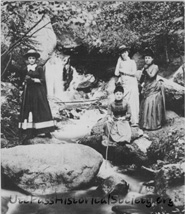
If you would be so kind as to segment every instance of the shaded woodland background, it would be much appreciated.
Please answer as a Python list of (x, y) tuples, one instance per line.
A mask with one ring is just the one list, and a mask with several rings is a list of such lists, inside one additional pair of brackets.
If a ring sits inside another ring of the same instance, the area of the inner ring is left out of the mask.
[[(164, 76), (169, 76), (172, 72), (176, 70), (183, 60), (184, 46), (184, 2), (110, 2), (97, 2), (69, 1), (59, 2), (55, 1), (31, 2), (15, 2), (1, 1), (1, 17), (2, 39), (1, 43), (2, 51), (2, 80), (6, 79), (18, 67), (23, 66), (22, 55), (26, 50), (34, 46), (34, 34), (28, 37), (28, 32), (35, 23), (34, 19), (37, 14), (49, 15), (55, 33), (57, 36), (58, 43), (57, 47), (59, 51), (64, 50), (69, 51), (68, 47), (75, 47), (71, 53), (72, 57), (72, 65), (80, 72), (92, 73), (101, 78), (105, 78), (105, 70), (109, 69), (113, 66), (115, 66), (118, 55), (118, 47), (123, 44), (129, 45), (131, 49), (130, 54), (132, 56), (137, 52), (141, 53), (146, 46), (150, 46), (156, 54), (156, 61), (159, 66)], [(29, 20), (33, 19), (33, 25), (29, 26), (25, 23), (30, 13)], [(140, 64), (137, 68), (140, 69)]]
[[(2, 160), (2, 177), (4, 188), (9, 187), (11, 191), (16, 187), (17, 191), (29, 190), (31, 180), (34, 190), (43, 190), (42, 176), (50, 192), (51, 183), (54, 188), (64, 180), (69, 186), (69, 181), (73, 167), (80, 163), (74, 171), (81, 172), (79, 177), (77, 173), (74, 177), (86, 179), (88, 177), (81, 174), (88, 169), (91, 173), (92, 169), (88, 164), (82, 171), (80, 167), (89, 162), (94, 167), (96, 162), (100, 163), (108, 150), (101, 144), (104, 124), (106, 120), (107, 107), (109, 98), (115, 86), (114, 77), (114, 72), (118, 56), (118, 47), (123, 44), (130, 46), (130, 57), (136, 61), (138, 70), (142, 68), (144, 60), (142, 54), (145, 47), (151, 47), (155, 53), (155, 63), (159, 65), (159, 77), (164, 80), (167, 112), (166, 124), (161, 129), (154, 131), (142, 131), (137, 128), (132, 128), (132, 144), (120, 145), (109, 150), (108, 160), (113, 161), (115, 156), (114, 166), (124, 165), (119, 174), (123, 174), (130, 171), (132, 177), (134, 171), (140, 175), (150, 174), (152, 181), (145, 183), (146, 187), (153, 186), (158, 195), (170, 198), (174, 203), (173, 213), (184, 214), (184, 186), (185, 160), (184, 156), (185, 148), (185, 139), (184, 96), (185, 92), (184, 77), (184, 1), (125, 2), (107, 1), (100, 2), (90, 1), (44, 1), (40, 2), (36, 1), (1, 1), (1, 103), (1, 143), (3, 159)], [(40, 137), (30, 140), (29, 145), (21, 146), (20, 136), (18, 134), (18, 126), (20, 107), (22, 97), (21, 80), (21, 70), (26, 64), (23, 57), (27, 50), (35, 46), (42, 56), (39, 61), (50, 74), (51, 80), (54, 76), (59, 82), (57, 86), (61, 100), (65, 101), (63, 94), (63, 81), (62, 77), (65, 57), (70, 57), (71, 64), (74, 68), (75, 74), (73, 78), (78, 84), (83, 82), (86, 76), (95, 77), (92, 85), (86, 91), (68, 90), (75, 95), (72, 103), (58, 102), (49, 99), (53, 116), (57, 121), (58, 129), (50, 140)], [(126, 192), (119, 186), (125, 187), (125, 181), (116, 185), (118, 174), (113, 173), (113, 168), (108, 168), (110, 175), (102, 173), (105, 177), (99, 177), (95, 183), (119, 192)], [(68, 167), (69, 171), (64, 168), (63, 162), (56, 168), (57, 174), (54, 170), (59, 157), (56, 153), (66, 154), (63, 160), (69, 160), (72, 168)], [(172, 213), (171, 207), (156, 206), (156, 213)], [(93, 154), (96, 150), (99, 154), (95, 155), (86, 151), (89, 147), (93, 148)], [(38, 208), (37, 212), (47, 213), (52, 211)], [(4, 207), (7, 211), (9, 198), (2, 198), (6, 202)], [(99, 98), (96, 102), (91, 103), (92, 97)], [(23, 190), (18, 188), (23, 180)], [(40, 181), (35, 173), (42, 175)], [(144, 184), (133, 182), (139, 187)], [(44, 169), (39, 167), (45, 165), (49, 166)], [(122, 207), (116, 211), (123, 212)], [(53, 213), (58, 212), (53, 207)], [(78, 80), (79, 75), (84, 78)], [(60, 169), (65, 169), (64, 174)], [(48, 172), (50, 173), (48, 182)]]
[[(20, 84), (21, 72), (22, 67), (26, 65), (23, 56), (28, 49), (37, 47), (35, 35), (40, 29), (36, 28), (45, 17), (49, 17), (46, 26), (51, 24), (57, 39), (57, 44), (54, 51), (71, 56), (71, 65), (76, 68), (77, 72), (84, 74), (89, 73), (93, 74), (95, 78), (107, 81), (113, 76), (118, 56), (118, 47), (123, 44), (130, 46), (130, 57), (135, 56), (141, 58), (138, 62), (142, 62), (142, 53), (145, 47), (150, 46), (155, 52), (155, 60), (160, 69), (160, 75), (168, 78), (183, 64), (184, 46), (184, 2), (117, 2), (105, 1), (101, 2), (65, 1), (61, 2), (53, 1), (44, 1), (40, 2), (34, 1), (14, 1), (16, 2), (1, 1), (1, 33), (2, 37), (1, 42), (1, 81), (12, 84), (2, 88), (2, 97), (8, 90), (12, 91), (6, 96), (7, 102), (3, 102), (1, 107), (2, 111), (2, 133), (8, 138), (16, 139), (18, 132), (17, 126), (20, 104), (21, 100), (18, 88)], [(143, 63), (137, 63), (138, 69), (142, 69)]]

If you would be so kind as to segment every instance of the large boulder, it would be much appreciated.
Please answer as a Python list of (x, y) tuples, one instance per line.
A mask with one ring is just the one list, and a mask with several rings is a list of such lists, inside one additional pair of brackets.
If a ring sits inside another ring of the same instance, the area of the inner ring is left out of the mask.
[(185, 161), (184, 163), (172, 164), (168, 164), (163, 166), (160, 171), (156, 174), (155, 183), (155, 189), (156, 193), (162, 197), (166, 197), (170, 198), (173, 202), (174, 206), (175, 206), (179, 208), (183, 208), (184, 206), (185, 188), (184, 181), (185, 165)]
[(19, 146), (12, 148), (6, 149), (2, 149), (2, 173), (6, 175), (11, 179), (21, 188), (33, 194), (38, 194), (40, 195), (45, 194), (60, 193), (64, 192), (68, 190), (76, 189), (84, 185), (88, 185), (90, 181), (91, 182), (98, 172), (100, 167), (103, 160), (102, 156), (94, 150), (86, 146), (75, 144), (61, 144), (63, 145), (55, 144), (37, 144), (39, 145)]
[[(61, 144), (59, 145), (67, 143), (66, 141), (62, 141), (53, 137), (53, 136), (50, 138), (45, 137), (41, 136), (39, 137), (38, 135), (37, 137), (30, 139), (29, 139), (25, 142), (29, 145), (38, 144)], [(53, 135), (52, 133), (51, 135)]]
[(45, 62), (50, 56), (51, 54), (54, 50), (56, 46), (57, 42), (57, 38), (53, 29), (50, 18), (46, 15), (42, 18), (43, 15), (36, 12), (37, 13), (28, 13), (27, 18), (25, 21), (25, 25), (29, 28), (34, 25), (33, 22), (34, 21), (35, 23), (41, 20), (38, 25), (33, 28), (28, 35), (30, 36), (33, 35), (33, 39), (35, 46), (35, 48), (39, 51), (41, 55), (41, 59)]
[(185, 86), (185, 62), (183, 65), (179, 67), (179, 68), (174, 74), (172, 78), (174, 82), (175, 82), (183, 86)]
[[(140, 141), (136, 141), (136, 143), (129, 144), (121, 143), (116, 146), (109, 146), (108, 148), (102, 145), (102, 136), (100, 135), (88, 135), (78, 140), (80, 141), (77, 141), (81, 144), (89, 146), (93, 148), (97, 151), (102, 154), (105, 159), (106, 157), (106, 153), (107, 155), (108, 160), (112, 161), (114, 164), (119, 165), (125, 164), (126, 165), (134, 164), (138, 166), (144, 165), (148, 165), (148, 159), (146, 149), (150, 146), (151, 142), (145, 138), (141, 138), (141, 140)], [(143, 140), (145, 145), (143, 146), (142, 144)]]
[(163, 81), (163, 83), (165, 91), (165, 97), (166, 109), (173, 111), (175, 111), (177, 114), (184, 115), (184, 101), (185, 91), (185, 87), (174, 82), (173, 79), (167, 79), (162, 77), (158, 75), (157, 78), (157, 80), (159, 80)]

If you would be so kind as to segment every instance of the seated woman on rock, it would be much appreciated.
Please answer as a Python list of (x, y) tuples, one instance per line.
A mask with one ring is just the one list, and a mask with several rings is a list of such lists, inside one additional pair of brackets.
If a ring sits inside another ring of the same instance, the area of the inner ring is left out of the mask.
[(158, 71), (159, 71), (158, 66), (153, 63), (154, 58), (154, 54), (152, 50), (148, 48), (144, 51), (145, 63), (143, 70), (142, 68), (142, 73), (140, 81), (141, 86), (142, 84), (142, 89), (141, 93), (142, 97), (140, 109), (140, 128), (148, 130), (155, 130), (161, 128), (163, 123), (165, 120), (165, 103), (164, 88), (162, 82), (163, 81), (157, 81), (157, 77)]
[(121, 85), (117, 85), (114, 91), (115, 98), (114, 102), (111, 103), (108, 108), (108, 121), (105, 123), (104, 128), (104, 134), (102, 144), (105, 145), (110, 145), (114, 146), (118, 143), (129, 143), (131, 139), (131, 129), (129, 124), (130, 116), (131, 116), (130, 107), (127, 101), (123, 98), (124, 94), (124, 90), (122, 86)]

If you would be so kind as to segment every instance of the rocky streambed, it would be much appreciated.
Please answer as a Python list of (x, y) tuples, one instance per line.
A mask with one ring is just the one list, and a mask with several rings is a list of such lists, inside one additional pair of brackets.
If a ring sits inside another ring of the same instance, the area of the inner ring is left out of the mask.
[[(180, 117), (176, 114), (172, 112), (167, 112), (167, 123), (162, 129), (152, 132), (143, 132), (136, 128), (132, 130), (132, 140), (131, 144), (119, 145), (113, 148), (109, 148), (108, 161), (105, 161), (106, 148), (101, 144), (102, 130), (102, 121), (106, 119), (104, 112), (97, 114), (98, 110), (91, 109), (86, 111), (82, 118), (77, 120), (71, 118), (68, 125), (62, 126), (67, 121), (59, 122), (62, 128), (54, 133), (52, 139), (38, 137), (29, 141), (29, 145), (21, 145), (10, 148), (2, 148), (2, 171), (4, 179), (2, 185), (6, 188), (11, 187), (10, 183), (16, 184), (10, 192), (6, 190), (2, 193), (7, 197), (4, 197), (3, 207), (7, 210), (13, 209), (12, 214), (23, 212), (30, 213), (36, 213), (41, 212), (48, 213), (58, 213), (60, 209), (67, 213), (80, 213), (84, 212), (93, 213), (131, 213), (152, 213), (153, 210), (159, 209), (159, 212), (171, 212), (175, 210), (181, 214), (183, 209), (184, 187), (183, 178), (185, 169), (183, 156), (184, 150), (184, 118)], [(83, 129), (77, 128), (76, 124), (80, 127), (81, 122), (83, 127), (88, 126), (88, 129)], [(9, 201), (12, 194), (12, 201), (16, 199), (16, 204)], [(34, 198), (34, 202), (30, 203), (31, 197)], [(79, 201), (75, 205), (75, 200)], [(56, 204), (56, 198), (59, 199)], [(61, 197), (63, 201), (61, 205)], [(66, 198), (67, 202), (63, 202)], [(15, 190), (18, 192), (11, 192)]]
[[(87, 213), (104, 213), (151, 213), (156, 209), (161, 213), (166, 212), (171, 214), (173, 210), (177, 213), (182, 213), (184, 194), (183, 190), (184, 186), (184, 174), (185, 118), (179, 116), (172, 111), (167, 111), (167, 120), (162, 129), (156, 131), (144, 132), (138, 128), (132, 128), (132, 138), (130, 144), (120, 144), (115, 147), (106, 147), (102, 145), (103, 124), (106, 120), (106, 110), (108, 102), (102, 90), (107, 92), (110, 100), (114, 83), (112, 80), (106, 85), (102, 86), (101, 90), (97, 89), (93, 94), (89, 94), (88, 97), (95, 95), (103, 99), (95, 100), (87, 99), (87, 103), (79, 102), (63, 103), (50, 101), (52, 112), (57, 122), (58, 130), (53, 133), (51, 139), (40, 136), (28, 141), (26, 145), (22, 145), (11, 140), (2, 139), (2, 188), (5, 189), (2, 202), (4, 210), (3, 213), (59, 213), (60, 208), (67, 213)], [(82, 198), (81, 204), (79, 203), (73, 204), (70, 199), (68, 206), (61, 207), (61, 203), (54, 205), (53, 200), (63, 198)], [(29, 201), (20, 203), (10, 203), (10, 195)], [(34, 202), (30, 204), (30, 197), (35, 197)], [(132, 202), (132, 204), (126, 204), (124, 200)], [(45, 202), (38, 204), (40, 198)], [(6, 95), (3, 102), (6, 103)], [(135, 204), (135, 200), (140, 202)], [(18, 192), (12, 192), (13, 189)], [(81, 97), (82, 101), (85, 99)]]

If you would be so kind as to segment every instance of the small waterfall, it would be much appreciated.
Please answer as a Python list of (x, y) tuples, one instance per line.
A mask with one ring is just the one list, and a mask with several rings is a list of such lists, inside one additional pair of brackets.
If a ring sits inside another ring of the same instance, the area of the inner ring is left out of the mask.
[(90, 79), (95, 80), (93, 79), (94, 77), (90, 74), (82, 75), (78, 74), (75, 68), (71, 66), (73, 72), (73, 76), (69, 86), (65, 92), (64, 87), (64, 82), (65, 84), (63, 77), (64, 67), (70, 56), (62, 55), (63, 54), (58, 54), (54, 52), (51, 57), (48, 61), (45, 66), (45, 72), (46, 80), (47, 94), (49, 98), (59, 99), (62, 101), (82, 100), (84, 99), (82, 96), (76, 89), (80, 83)]
[(45, 74), (46, 78), (46, 81), (47, 93), (49, 97), (55, 97), (61, 99), (64, 92), (63, 71), (63, 70), (65, 63), (65, 56), (59, 55), (58, 54), (54, 52), (51, 57), (48, 61), (45, 66), (46, 70)]

